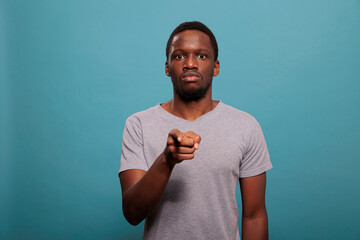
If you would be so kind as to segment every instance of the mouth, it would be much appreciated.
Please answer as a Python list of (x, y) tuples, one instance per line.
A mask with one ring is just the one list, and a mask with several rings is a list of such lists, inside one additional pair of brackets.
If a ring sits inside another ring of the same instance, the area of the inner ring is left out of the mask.
[(196, 81), (200, 80), (201, 76), (201, 75), (195, 72), (187, 72), (183, 74), (182, 73), (181, 79), (186, 82), (188, 83), (192, 82), (196, 82)]

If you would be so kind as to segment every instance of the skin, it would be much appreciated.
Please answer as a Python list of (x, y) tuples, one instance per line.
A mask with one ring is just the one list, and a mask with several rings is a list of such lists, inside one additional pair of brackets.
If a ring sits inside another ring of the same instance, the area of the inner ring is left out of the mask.
[[(170, 77), (174, 86), (173, 99), (166, 103), (162, 104), (163, 108), (172, 114), (189, 121), (193, 121), (199, 117), (215, 108), (218, 102), (212, 99), (212, 78), (219, 74), (220, 64), (218, 60), (214, 61), (214, 51), (211, 44), (210, 39), (205, 33), (195, 30), (187, 30), (177, 34), (173, 39), (168, 58), (165, 64), (165, 74)], [(169, 132), (165, 149), (158, 157), (148, 171), (138, 170), (137, 169), (124, 171), (119, 175), (122, 189), (124, 217), (133, 225), (136, 225), (146, 218), (151, 215), (158, 205), (161, 199), (174, 167), (184, 161), (193, 160), (196, 151), (201, 145), (201, 137), (193, 132), (182, 133), (178, 129), (174, 129)], [(268, 226), (265, 200), (266, 172), (255, 177), (243, 178), (239, 179), (241, 188), (243, 210), (242, 219), (242, 239), (246, 240), (253, 239), (268, 239)], [(175, 86), (185, 91), (189, 91), (208, 87), (204, 96), (200, 99), (192, 101), (185, 100), (175, 91)]]
[[(214, 61), (214, 51), (212, 47), (210, 39), (205, 33), (195, 30), (186, 30), (174, 36), (172, 44), (170, 48), (168, 59), (165, 64), (165, 71), (166, 75), (171, 77), (173, 85), (177, 85), (186, 90), (204, 87), (210, 83), (210, 86), (204, 97), (197, 101), (184, 101), (175, 90), (173, 92), (174, 98), (167, 103), (163, 104), (163, 108), (169, 112), (181, 118), (192, 121), (215, 108), (218, 102), (212, 100), (212, 77), (219, 75), (220, 64), (218, 60)], [(197, 82), (187, 83), (180, 77), (185, 73), (189, 73), (190, 72), (194, 72), (200, 75), (200, 78)]]
[(242, 199), (242, 206), (243, 210), (242, 215), (242, 240), (249, 240), (268, 239), (268, 220), (265, 202), (266, 175), (265, 172), (257, 176), (245, 178), (240, 178), (240, 187)]

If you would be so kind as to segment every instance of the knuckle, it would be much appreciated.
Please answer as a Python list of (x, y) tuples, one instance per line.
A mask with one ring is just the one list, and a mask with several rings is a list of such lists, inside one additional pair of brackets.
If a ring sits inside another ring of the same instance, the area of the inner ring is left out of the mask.
[(173, 129), (169, 132), (169, 136), (170, 136), (179, 132), (179, 130), (177, 129)]

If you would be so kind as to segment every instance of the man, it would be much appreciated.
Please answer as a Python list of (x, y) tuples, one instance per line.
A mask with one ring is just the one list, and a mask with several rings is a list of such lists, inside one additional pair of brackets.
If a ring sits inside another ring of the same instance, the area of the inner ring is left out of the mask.
[(243, 209), (242, 216), (242, 239), (268, 239), (268, 227), (265, 200), (266, 171), (272, 168), (262, 131), (258, 123), (251, 115), (231, 107), (219, 101), (212, 100), (212, 78), (219, 74), (218, 48), (214, 34), (201, 22), (185, 22), (178, 26), (171, 35), (167, 43), (165, 69), (166, 75), (171, 77), (173, 88), (173, 99), (169, 101), (133, 115), (128, 118), (125, 125), (120, 169), (119, 174), (122, 189), (124, 217), (132, 224), (136, 225), (146, 219), (143, 239), (240, 239), (238, 224), (238, 210), (236, 200), (236, 185), (240, 182)]

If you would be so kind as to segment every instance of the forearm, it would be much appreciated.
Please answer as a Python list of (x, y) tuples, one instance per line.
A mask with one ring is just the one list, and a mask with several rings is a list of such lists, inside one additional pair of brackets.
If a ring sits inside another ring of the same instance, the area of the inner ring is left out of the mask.
[(125, 218), (132, 224), (136, 225), (152, 213), (158, 205), (161, 199), (166, 186), (171, 174), (173, 168), (168, 165), (165, 160), (164, 154), (161, 154), (142, 178), (133, 186), (126, 191), (123, 195), (123, 210)]
[(260, 213), (256, 215), (252, 216), (244, 216), (243, 214), (242, 221), (242, 239), (245, 240), (267, 240), (268, 238), (268, 220), (266, 210), (265, 210)]

